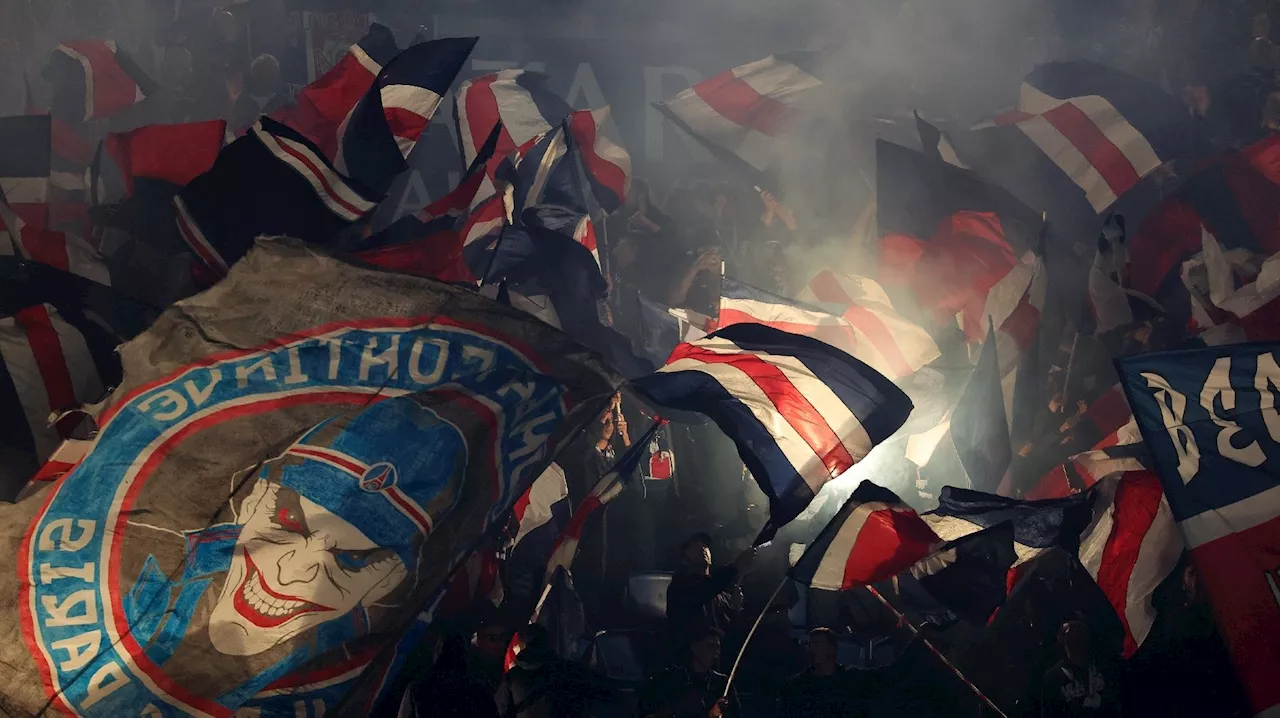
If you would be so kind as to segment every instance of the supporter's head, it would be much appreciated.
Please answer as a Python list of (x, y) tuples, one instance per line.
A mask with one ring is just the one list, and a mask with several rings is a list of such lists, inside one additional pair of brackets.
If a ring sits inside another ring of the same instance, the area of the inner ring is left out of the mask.
[(831, 629), (824, 627), (819, 627), (811, 630), (808, 635), (807, 654), (811, 666), (816, 668), (836, 665), (837, 647), (837, 640), (836, 635)]
[(278, 61), (273, 55), (265, 54), (255, 58), (251, 64), (248, 83), (248, 91), (250, 95), (260, 97), (271, 97), (281, 90), (281, 71)]
[(700, 626), (689, 634), (689, 666), (696, 672), (704, 673), (719, 667), (721, 644), (723, 632), (712, 626)]
[(1060, 627), (1057, 633), (1057, 639), (1069, 662), (1081, 664), (1087, 662), (1091, 648), (1091, 636), (1088, 624), (1083, 617), (1077, 615), (1064, 622)]
[(612, 439), (616, 430), (614, 412), (611, 408), (600, 417), (598, 426), (599, 432), (597, 440), (597, 446), (607, 446)]
[(712, 539), (710, 535), (703, 532), (698, 532), (686, 539), (681, 545), (681, 568), (690, 573), (703, 574), (708, 573), (712, 563), (711, 545)]
[(443, 639), (437, 647), (437, 652), (434, 670), (438, 673), (458, 673), (465, 672), (467, 664), (466, 655), (466, 645), (465, 636), (454, 634), (450, 634)]
[(509, 641), (509, 637), (506, 624), (502, 619), (501, 613), (496, 609), (487, 610), (481, 615), (474, 638), (474, 643), (476, 650), (483, 658), (493, 661), (501, 661), (505, 654)]

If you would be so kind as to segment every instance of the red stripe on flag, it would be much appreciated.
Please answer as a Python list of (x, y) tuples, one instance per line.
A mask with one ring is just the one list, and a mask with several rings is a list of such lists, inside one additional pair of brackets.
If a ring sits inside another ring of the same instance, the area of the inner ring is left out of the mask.
[(595, 150), (597, 130), (593, 113), (589, 111), (580, 111), (570, 114), (570, 125), (579, 145), (580, 154), (588, 173), (617, 196), (621, 201), (625, 201), (626, 174), (621, 168), (599, 156)]
[(819, 324), (766, 320), (746, 312), (735, 309), (730, 305), (721, 307), (717, 324), (717, 329), (744, 323), (760, 324), (791, 333), (812, 337), (848, 352), (854, 351), (858, 345), (858, 339), (851, 326), (843, 324)]
[(80, 41), (65, 44), (88, 59), (93, 78), (86, 78), (86, 83), (92, 83), (92, 94), (93, 106), (89, 109), (92, 117), (105, 117), (134, 104), (137, 97), (137, 82), (120, 65), (116, 57), (116, 52), (103, 41)]
[(781, 369), (752, 354), (744, 353), (724, 355), (715, 353), (690, 344), (680, 344), (673, 352), (667, 364), (687, 358), (710, 364), (726, 364), (734, 366), (750, 378), (774, 405), (782, 416), (822, 461), (832, 478), (837, 476), (855, 463), (841, 439), (805, 395), (794, 386)]
[(44, 306), (33, 306), (18, 311), (14, 318), (22, 326), (39, 369), (48, 398), (51, 410), (58, 411), (72, 408), (78, 405), (70, 373), (60, 340), (49, 313)]
[(693, 91), (716, 113), (743, 127), (753, 129), (769, 136), (776, 136), (779, 132), (783, 119), (788, 111), (787, 106), (774, 98), (762, 95), (730, 71), (726, 71), (692, 87)]
[(285, 152), (302, 162), (319, 183), (323, 191), (337, 204), (351, 213), (358, 216), (363, 215), (365, 211), (344, 200), (328, 181), (325, 175), (325, 170), (317, 166), (308, 155), (296, 150), (287, 142), (277, 142), (278, 146)]
[(894, 373), (899, 376), (910, 375), (914, 370), (902, 353), (893, 336), (880, 317), (870, 310), (864, 307), (853, 305), (846, 310), (843, 316), (855, 327), (863, 332), (885, 359)]
[(1029, 296), (1025, 295), (999, 328), (1001, 332), (1011, 337), (1021, 352), (1027, 352), (1036, 336), (1039, 325), (1041, 313), (1029, 300)]
[(392, 136), (416, 141), (425, 129), (429, 120), (411, 109), (394, 107), (392, 108), (384, 108), (383, 112)]
[(1072, 102), (1068, 101), (1041, 115), (1075, 146), (1105, 180), (1115, 195), (1120, 196), (1137, 184), (1140, 178), (1132, 163), (1124, 154), (1082, 110)]
[(326, 462), (335, 464), (357, 477), (362, 477), (368, 468), (351, 460), (339, 453), (328, 450), (303, 446), (294, 446), (287, 451), (287, 453), (320, 460)]
[[(501, 124), (501, 113), (496, 97), (491, 88), (496, 76), (487, 76), (476, 81), (467, 91), (464, 99), (467, 121), (470, 130), (473, 147), (468, 148), (472, 154), (478, 154), (496, 124)], [(504, 125), (500, 130), (493, 155), (487, 163), (485, 173), (489, 178), (493, 177), (499, 164), (512, 152), (517, 148), (513, 139)]]
[(34, 227), (29, 223), (21, 232), (21, 244), (33, 262), (54, 267), (63, 271), (70, 271), (66, 237), (64, 233)]
[(520, 497), (513, 506), (512, 510), (517, 524), (521, 522), (530, 505), (533, 486), (531, 485)]
[(844, 590), (886, 579), (904, 571), (929, 554), (932, 548), (941, 540), (914, 511), (899, 511), (886, 509), (871, 512), (867, 517), (846, 560), (842, 584)]
[(1129, 583), (1138, 559), (1143, 540), (1153, 523), (1160, 507), (1163, 491), (1156, 475), (1149, 471), (1127, 472), (1117, 487), (1113, 505), (1113, 529), (1106, 543), (1098, 569), (1097, 582), (1116, 612), (1125, 630), (1123, 654), (1126, 658), (1132, 655), (1138, 647), (1131, 632), (1127, 612)]

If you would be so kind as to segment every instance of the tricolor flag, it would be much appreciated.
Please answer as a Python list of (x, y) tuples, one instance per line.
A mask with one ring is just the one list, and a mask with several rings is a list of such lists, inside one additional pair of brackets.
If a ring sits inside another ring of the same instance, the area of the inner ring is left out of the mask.
[(90, 40), (66, 41), (55, 48), (45, 73), (54, 87), (54, 96), (50, 106), (53, 115), (68, 123), (79, 123), (111, 116), (141, 101), (158, 87), (114, 41)]
[(576, 555), (588, 521), (597, 511), (601, 510), (621, 494), (644, 456), (648, 454), (648, 446), (662, 422), (655, 421), (643, 436), (637, 440), (606, 474), (597, 483), (573, 511), (562, 532), (556, 540), (547, 563), (545, 581), (550, 582), (558, 570), (569, 571)]
[(383, 68), (365, 96), (352, 107), (337, 129), (337, 153), (333, 163), (339, 172), (355, 179), (378, 195), (386, 194), (396, 176), (408, 169), (406, 160), (477, 42), (477, 38), (448, 38), (417, 44), (402, 52)]
[(1125, 630), (1123, 649), (1125, 658), (1131, 656), (1143, 642), (1155, 621), (1155, 609), (1152, 603), (1153, 592), (1173, 570), (1182, 555), (1184, 544), (1157, 476), (1149, 470), (1124, 472), (1106, 479), (1095, 490), (1093, 520), (1081, 539), (1079, 554), (1081, 563), (1098, 584), (1117, 613)]
[(1183, 263), (1181, 273), (1183, 283), (1190, 297), (1192, 331), (1197, 334), (1219, 326), (1236, 328), (1250, 341), (1274, 341), (1280, 338), (1280, 327), (1276, 320), (1276, 300), (1280, 298), (1280, 253), (1265, 257), (1243, 248), (1226, 250), (1207, 229), (1202, 229), (1202, 254)]
[(701, 340), (678, 346), (658, 373), (634, 381), (634, 386), (656, 405), (708, 415), (735, 443), (742, 459), (770, 500), (770, 521), (762, 537), (799, 515), (825, 483), (841, 475), (902, 426), (913, 408), (910, 399), (888, 379), (846, 353), (820, 341), (757, 324), (742, 324), (725, 328)]
[(882, 140), (877, 143), (877, 223), (881, 237), (879, 245), (879, 279), (887, 290), (906, 292), (937, 327), (953, 326), (958, 316), (969, 340), (977, 344), (985, 335), (988, 316), (1001, 328), (1020, 306), (1037, 272), (1038, 262), (1032, 250), (1042, 224), (1042, 217), (1008, 194), (973, 173)]
[(1272, 716), (1280, 713), (1280, 656), (1273, 637), (1280, 635), (1280, 479), (1280, 419), (1276, 418), (1277, 392), (1280, 387), (1280, 344), (1268, 343), (1177, 350), (1143, 354), (1117, 360), (1118, 371), (1169, 505), (1206, 593), (1238, 676), (1256, 716)]
[[(464, 163), (470, 165), (495, 127), (502, 127), (495, 155), (488, 165), (488, 175), (492, 179), (500, 161), (518, 148), (560, 124), (573, 111), (567, 102), (547, 88), (548, 77), (540, 73), (523, 70), (505, 70), (463, 82), (455, 94), (454, 117)], [(495, 190), (491, 185), (481, 189), (481, 199)]]
[(10, 256), (44, 265), (85, 278), (105, 286), (111, 286), (111, 274), (103, 259), (96, 249), (81, 237), (70, 233), (48, 229), (39, 225), (29, 224), (7, 203), (5, 194), (0, 191), (0, 256)]
[(574, 138), (581, 163), (596, 202), (607, 215), (614, 212), (625, 203), (630, 192), (632, 168), (630, 156), (613, 133), (614, 127), (608, 106), (600, 109), (578, 111), (569, 115), (567, 122), (568, 129)]
[[(945, 543), (907, 569), (898, 579), (900, 583), (909, 580), (919, 584), (927, 594), (957, 616), (976, 626), (985, 626), (1007, 597), (1007, 575), (1016, 560), (1012, 523), (1003, 522), (992, 527)], [(904, 598), (912, 594), (904, 589)]]
[(923, 519), (941, 539), (951, 541), (1007, 521), (1013, 524), (1017, 566), (1031, 560), (1046, 550), (1056, 546), (1073, 553), (1077, 552), (1081, 533), (1090, 521), (1090, 497), (1082, 493), (1062, 499), (1039, 501), (1023, 501), (949, 486), (942, 489), (937, 510), (921, 515)]
[(847, 321), (857, 336), (854, 355), (891, 379), (898, 379), (914, 373), (940, 356), (938, 347), (928, 332), (896, 311), (889, 297), (880, 284), (870, 278), (824, 270), (813, 277), (798, 296), (802, 300), (829, 306)]
[(557, 463), (552, 463), (533, 483), (527, 491), (514, 504), (513, 513), (518, 525), (513, 551), (538, 551), (539, 547), (550, 548), (569, 518), (570, 510), (568, 489), (564, 471)]
[(336, 161), (339, 149), (339, 128), (358, 103), (366, 96), (383, 69), (400, 51), (389, 28), (375, 23), (358, 43), (351, 45), (342, 58), (321, 77), (300, 91), (292, 104), (270, 113), (270, 118), (291, 128), (309, 141), (331, 163)]
[(812, 588), (827, 590), (844, 590), (885, 580), (907, 570), (941, 546), (943, 542), (916, 513), (892, 492), (869, 481), (863, 481), (791, 569), (791, 578)]
[(220, 276), (250, 249), (255, 238), (261, 235), (285, 235), (320, 244), (332, 241), (340, 232), (374, 208), (379, 197), (337, 171), (316, 147), (298, 132), (264, 116), (246, 134), (222, 150), (212, 168), (189, 183), (175, 198), (178, 226), (185, 242), (209, 269)]
[(822, 85), (814, 70), (819, 59), (818, 52), (799, 51), (774, 55), (728, 70), (701, 82), (666, 100), (653, 104), (656, 109), (705, 147), (712, 155), (751, 178), (757, 186), (770, 187), (776, 184), (767, 178), (779, 151), (778, 142), (788, 123), (807, 94)]
[[(1019, 166), (1008, 157), (1039, 157), (1035, 174), (1050, 181), (1050, 175), (1065, 176), (1096, 213), (1102, 213), (1164, 163), (1186, 155), (1191, 141), (1191, 121), (1184, 104), (1158, 87), (1108, 67), (1085, 61), (1049, 62), (1034, 69), (1023, 81), (1017, 106), (976, 129), (990, 133), (1016, 132), (1029, 147), (1020, 150), (1010, 137), (1004, 163)], [(1011, 188), (1016, 186), (998, 174), (991, 175)]]
[(1274, 134), (1246, 148), (1228, 150), (1213, 158), (1186, 179), (1176, 194), (1166, 199), (1149, 214), (1129, 242), (1129, 256), (1141, 260), (1129, 262), (1127, 287), (1162, 301), (1168, 292), (1179, 293), (1179, 269), (1183, 262), (1202, 251), (1206, 231), (1227, 251), (1242, 249), (1268, 256), (1280, 251), (1280, 180), (1274, 169), (1272, 155), (1280, 151), (1280, 135)]
[(859, 335), (847, 319), (816, 306), (811, 306), (729, 279), (722, 279), (717, 324), (720, 328), (746, 323), (760, 324), (782, 331), (815, 338), (865, 362), (859, 352)]
[(113, 353), (114, 343), (105, 331), (82, 313), (63, 314), (48, 303), (24, 308), (0, 320), (0, 419), (3, 426), (3, 452), (6, 456), (0, 498), (11, 501), (61, 442), (54, 424), (58, 414), (100, 400), (106, 388), (120, 381), (119, 359)]

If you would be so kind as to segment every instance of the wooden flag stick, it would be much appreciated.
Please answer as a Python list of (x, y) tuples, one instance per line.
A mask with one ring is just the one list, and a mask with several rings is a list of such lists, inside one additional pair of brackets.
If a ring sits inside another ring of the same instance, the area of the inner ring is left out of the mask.
[(889, 602), (871, 585), (865, 585), (866, 589), (898, 618), (900, 622), (910, 629), (914, 636), (918, 636), (925, 646), (956, 676), (978, 697), (1001, 718), (1007, 718), (1006, 714), (973, 683), (960, 672), (957, 667), (926, 638), (922, 636), (916, 627), (895, 607)]

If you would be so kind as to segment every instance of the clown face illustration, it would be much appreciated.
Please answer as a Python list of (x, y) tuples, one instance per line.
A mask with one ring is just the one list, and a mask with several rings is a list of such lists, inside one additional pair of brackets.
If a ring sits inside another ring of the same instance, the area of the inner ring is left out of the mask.
[(215, 649), (227, 655), (247, 656), (258, 654), (326, 621), (337, 619), (359, 606), (370, 606), (391, 593), (408, 575), (404, 563), (392, 548), (378, 546), (349, 522), (289, 488), (260, 478), (239, 511), (239, 522), (243, 525), (224, 585), (209, 619), (209, 638)]

